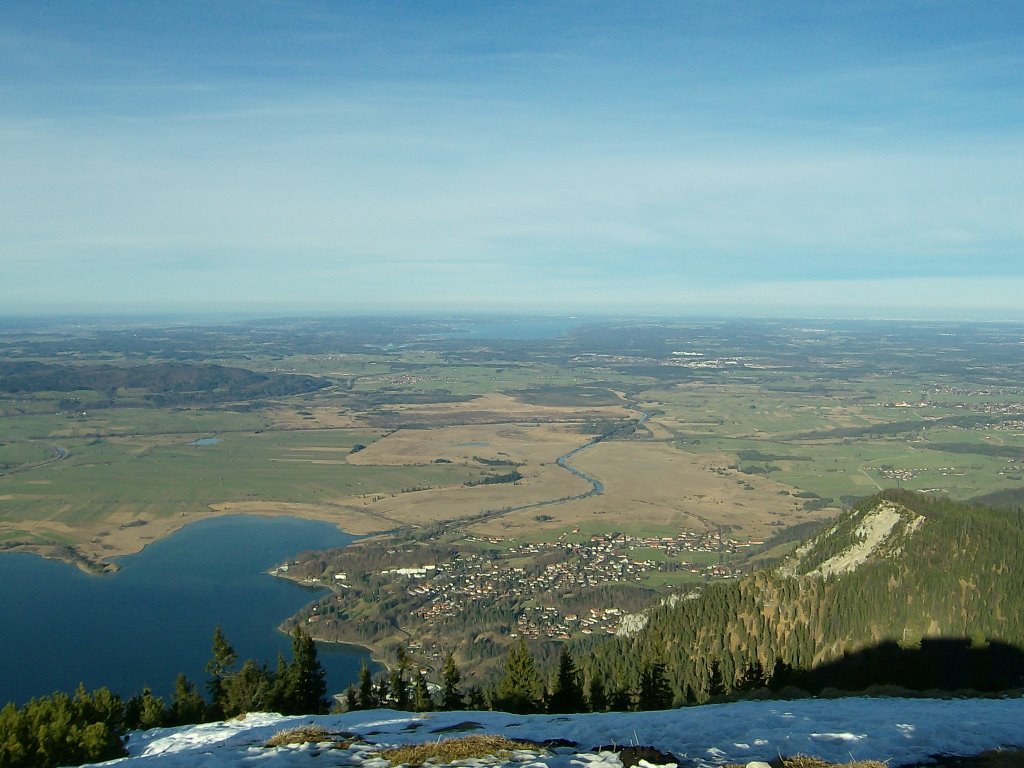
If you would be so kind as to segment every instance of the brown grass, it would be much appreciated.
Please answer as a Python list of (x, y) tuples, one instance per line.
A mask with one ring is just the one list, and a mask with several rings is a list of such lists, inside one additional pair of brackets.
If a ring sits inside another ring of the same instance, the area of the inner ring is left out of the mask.
[(533, 749), (534, 745), (494, 735), (469, 735), (467, 736), (415, 745), (409, 745), (383, 750), (377, 755), (395, 765), (419, 766), (429, 761), (438, 764), (446, 764), (459, 760), (491, 756), (504, 757), (514, 750)]
[(552, 462), (559, 456), (582, 444), (589, 437), (580, 433), (576, 424), (544, 424), (532, 425), (510, 424), (476, 425), (440, 427), (427, 430), (399, 430), (376, 441), (363, 450), (346, 458), (349, 464), (380, 465), (428, 464), (440, 458), (459, 463), (473, 463), (473, 457), (508, 460), (520, 463)]
[(329, 742), (333, 740), (333, 734), (322, 726), (310, 724), (295, 727), (278, 732), (264, 743), (264, 747), (269, 748), (300, 744)]
[(454, 424), (485, 424), (498, 422), (559, 421), (592, 418), (627, 418), (634, 414), (622, 405), (606, 406), (548, 406), (528, 404), (508, 395), (492, 393), (480, 396), (468, 401), (452, 403), (400, 404), (389, 407), (390, 415), (375, 414), (371, 412), (356, 415), (357, 420), (370, 426), (390, 428), (405, 423), (421, 423), (439, 427)]
[[(801, 521), (793, 497), (779, 493), (790, 488), (768, 478), (738, 474), (734, 469), (715, 472), (736, 460), (725, 456), (698, 455), (679, 450), (667, 444), (647, 441), (608, 441), (600, 444), (574, 457), (570, 463), (604, 482), (604, 494), (580, 501), (548, 507), (540, 510), (554, 518), (542, 527), (557, 528), (600, 521), (611, 527), (625, 523), (671, 528), (710, 529), (720, 525), (730, 525), (739, 537), (766, 537), (776, 529), (772, 524), (780, 521), (786, 525)], [(478, 533), (498, 535), (516, 535), (516, 530), (537, 530), (536, 509), (503, 517), (472, 528)]]

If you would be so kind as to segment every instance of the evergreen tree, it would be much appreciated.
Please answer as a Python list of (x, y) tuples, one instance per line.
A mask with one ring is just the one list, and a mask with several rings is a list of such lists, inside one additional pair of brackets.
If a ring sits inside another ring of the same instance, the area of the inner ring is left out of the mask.
[(325, 673), (317, 658), (316, 646), (310, 635), (297, 625), (292, 636), (292, 649), (293, 659), (286, 672), (287, 680), (283, 688), (285, 692), (283, 714), (321, 714), (327, 712), (328, 704), (326, 697), (326, 680)]
[(108, 760), (126, 755), (122, 739), (124, 732), (124, 707), (120, 699), (105, 689), (99, 689), (89, 694), (80, 685), (73, 698), (63, 693), (32, 700), (21, 708), (9, 703), (0, 710), (0, 768), (47, 768)]
[(210, 677), (207, 686), (211, 696), (209, 719), (222, 719), (226, 715), (224, 706), (226, 697), (225, 682), (238, 658), (237, 653), (225, 637), (220, 626), (215, 629), (212, 644), (212, 655), (206, 666), (206, 670)]
[(467, 690), (466, 699), (466, 708), (469, 710), (478, 711), (487, 709), (487, 699), (482, 688), (478, 685), (474, 685)]
[(411, 665), (411, 661), (403, 646), (399, 646), (396, 651), (396, 666), (390, 675), (389, 686), (390, 698), (395, 708), (406, 712), (410, 707), (410, 685), (411, 681), (408, 673)]
[(465, 706), (462, 692), (458, 687), (462, 677), (461, 672), (456, 664), (453, 653), (448, 653), (442, 671), (442, 681), (443, 687), (441, 709), (446, 710), (460, 710)]
[(404, 711), (409, 709), (409, 687), (408, 682), (402, 670), (396, 669), (390, 673), (388, 681), (388, 699), (390, 704), (396, 709)]
[(365, 660), (362, 663), (359, 676), (358, 691), (358, 700), (360, 709), (373, 709), (380, 705), (374, 687), (371, 674)]
[(662, 661), (655, 661), (645, 665), (641, 675), (637, 707), (641, 711), (666, 709), (671, 707), (673, 702), (672, 692), (667, 679), (666, 666)]
[(412, 704), (413, 711), (418, 712), (424, 712), (434, 710), (434, 703), (431, 697), (425, 673), (422, 669), (417, 674), (413, 687)]
[(223, 714), (228, 718), (249, 712), (266, 711), (273, 700), (274, 688), (273, 676), (265, 665), (259, 665), (249, 658), (239, 671), (224, 680), (223, 689)]
[(167, 725), (169, 715), (162, 698), (154, 696), (150, 688), (144, 687), (140, 695), (130, 698), (125, 706), (125, 723), (127, 728), (131, 730), (137, 729), (146, 730)]
[(602, 712), (608, 710), (608, 701), (603, 682), (600, 676), (592, 673), (588, 686), (588, 699), (589, 709), (594, 712)]
[(392, 706), (393, 702), (390, 698), (391, 694), (390, 679), (388, 675), (381, 675), (375, 687), (375, 692), (374, 697), (378, 703), (378, 706)]
[(585, 707), (582, 687), (579, 674), (568, 648), (563, 644), (560, 653), (558, 667), (548, 703), (548, 711), (552, 713), (568, 713), (584, 711)]
[(353, 711), (360, 709), (357, 691), (353, 685), (350, 685), (345, 692), (345, 711)]
[(183, 674), (179, 673), (176, 678), (170, 710), (168, 716), (168, 725), (182, 725), (202, 722), (206, 708), (206, 703), (196, 689), (195, 685)]
[(504, 667), (503, 677), (496, 686), (492, 703), (493, 708), (505, 711), (519, 713), (533, 713), (540, 709), (542, 693), (542, 687), (539, 675), (536, 669), (534, 660), (526, 646), (525, 642), (522, 637), (510, 649)]
[(719, 696), (725, 694), (727, 690), (722, 674), (720, 663), (717, 659), (711, 662), (709, 673), (707, 692), (709, 697)]

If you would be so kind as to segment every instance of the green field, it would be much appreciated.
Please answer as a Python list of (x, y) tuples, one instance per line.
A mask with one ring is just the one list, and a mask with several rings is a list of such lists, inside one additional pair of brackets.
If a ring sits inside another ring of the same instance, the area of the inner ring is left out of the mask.
[(203, 509), (210, 503), (251, 500), (293, 502), (317, 502), (358, 494), (395, 494), (414, 489), (460, 485), (473, 476), (472, 470), (460, 465), (394, 466), (364, 466), (344, 464), (344, 458), (355, 444), (369, 444), (380, 434), (363, 430), (313, 430), (222, 434), (220, 443), (209, 445), (188, 445), (206, 433), (181, 436), (173, 440), (133, 437), (65, 441), (70, 457), (33, 471), (4, 478), (3, 493), (12, 498), (0, 502), (0, 521), (52, 519), (54, 509), (61, 509), (61, 519), (71, 524), (97, 522), (114, 510), (127, 510), (138, 516), (166, 516)]
[[(144, 328), (107, 334), (85, 329), (49, 334), (37, 330), (0, 332), (0, 365), (37, 364), (81, 370), (105, 366), (232, 366), (274, 382), (296, 376), (323, 377), (306, 391), (270, 389), (251, 397), (193, 390), (168, 367), (165, 380), (154, 374), (147, 384), (64, 389), (51, 383), (0, 390), (0, 535), (9, 538), (34, 520), (93, 526), (116, 514), (119, 519), (166, 517), (230, 501), (329, 505), (339, 499), (391, 497), (415, 489), (460, 488), (483, 471), (466, 463), (347, 464), (344, 457), (356, 444), (369, 445), (397, 426), (428, 428), (512, 420), (508, 414), (483, 410), (473, 397), (510, 394), (520, 415), (542, 406), (544, 420), (563, 421), (568, 433), (585, 430), (584, 409), (606, 407), (610, 424), (628, 418), (630, 403), (652, 414), (636, 439), (658, 441), (709, 462), (725, 486), (773, 480), (768, 496), (791, 496), (807, 509), (837, 506), (891, 485), (961, 498), (1024, 486), (1024, 365), (1010, 352), (1021, 329), (991, 325), (897, 324), (882, 331), (870, 324), (831, 324), (808, 331), (796, 323), (606, 321), (560, 339), (522, 341), (454, 340), (448, 322), (379, 320), (302, 321), (201, 328)], [(566, 527), (532, 527), (522, 540), (583, 539), (620, 530), (638, 536), (674, 534), (673, 527), (637, 522), (625, 508)], [(444, 498), (428, 511), (391, 505), (383, 512), (414, 521), (445, 519)], [(188, 445), (197, 438), (217, 436), (216, 445)]]

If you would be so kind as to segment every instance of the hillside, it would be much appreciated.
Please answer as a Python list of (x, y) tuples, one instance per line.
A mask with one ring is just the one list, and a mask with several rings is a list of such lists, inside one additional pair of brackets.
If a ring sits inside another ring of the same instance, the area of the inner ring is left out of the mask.
[[(120, 390), (137, 390), (145, 393), (145, 400), (151, 404), (162, 405), (177, 403), (210, 402), (284, 396), (315, 391), (324, 388), (329, 382), (323, 378), (306, 375), (255, 372), (242, 368), (212, 364), (204, 365), (177, 362), (126, 366), (100, 365), (70, 365), (50, 364), (31, 361), (0, 361), (0, 392), (13, 393), (62, 392), (70, 393), (89, 390), (114, 396)], [(114, 403), (90, 400), (89, 407), (93, 408)]]
[(737, 688), (758, 687), (769, 677), (776, 687), (788, 684), (814, 690), (828, 685), (857, 691), (876, 683), (892, 683), (914, 688), (953, 688), (1003, 689), (1024, 684), (1024, 657), (1018, 647), (1024, 643), (1024, 515), (1014, 512), (952, 502), (909, 492), (888, 491), (864, 501), (815, 538), (801, 545), (786, 562), (734, 581), (712, 584), (682, 599), (669, 601), (650, 611), (643, 627), (633, 634), (585, 648), (595, 656), (591, 672), (608, 681), (636, 679), (643, 665), (663, 661), (677, 701), (696, 701)]
[[(456, 765), (618, 768), (632, 763), (622, 749), (631, 745), (651, 746), (668, 755), (647, 756), (649, 763), (705, 767), (803, 754), (841, 763), (872, 758), (897, 767), (927, 761), (936, 754), (972, 755), (990, 749), (1023, 745), (1024, 700), (959, 700), (849, 699), (839, 700), (745, 702), (657, 712), (550, 716), (519, 716), (496, 712), (443, 712), (415, 714), (383, 710), (311, 717), (254, 714), (226, 722), (132, 733), (128, 746), (130, 756), (112, 764), (161, 768), (258, 765), (273, 768), (314, 764), (383, 768), (401, 761), (380, 756), (381, 749), (402, 744), (429, 744), (469, 734), (495, 734), (536, 744), (500, 757), (459, 760)], [(275, 733), (302, 725), (317, 725), (327, 732), (318, 743), (264, 746)]]

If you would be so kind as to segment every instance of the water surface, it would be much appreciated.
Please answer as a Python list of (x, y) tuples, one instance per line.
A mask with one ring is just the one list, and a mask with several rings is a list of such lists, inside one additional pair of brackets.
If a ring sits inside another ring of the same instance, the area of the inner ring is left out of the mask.
[[(238, 516), (199, 521), (133, 555), (119, 560), (120, 572), (99, 576), (86, 574), (71, 566), (25, 553), (0, 554), (0, 704), (75, 688), (81, 680), (89, 689), (105, 685), (123, 696), (133, 695), (146, 685), (167, 698), (180, 671), (202, 687), (214, 628), (220, 625), (242, 659), (253, 657), (275, 667), (278, 651), (290, 658), (290, 639), (276, 629), (280, 622), (321, 593), (270, 575), (265, 571), (304, 550), (343, 546), (354, 539), (326, 523), (294, 519)], [(365, 651), (349, 646), (319, 645), (319, 656), (328, 676), (329, 692), (338, 692), (356, 679)]]

